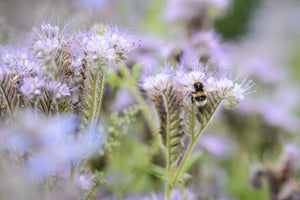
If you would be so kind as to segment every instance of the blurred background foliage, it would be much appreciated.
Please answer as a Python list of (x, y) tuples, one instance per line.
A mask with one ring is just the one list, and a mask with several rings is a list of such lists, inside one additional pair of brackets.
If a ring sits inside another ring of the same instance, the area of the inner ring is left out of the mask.
[[(202, 138), (204, 142), (197, 146), (197, 150), (204, 153), (189, 170), (190, 177), (187, 181), (187, 187), (198, 195), (198, 199), (239, 199), (243, 200), (268, 199), (268, 187), (265, 181), (261, 190), (253, 190), (247, 181), (252, 167), (259, 164), (272, 163), (278, 163), (285, 154), (284, 150), (286, 145), (294, 144), (298, 147), (300, 141), (299, 132), (299, 126), (300, 108), (299, 104), (300, 60), (300, 2), (295, 0), (232, 0), (224, 13), (212, 8), (206, 9), (209, 22), (205, 22), (203, 30), (214, 29), (220, 35), (231, 60), (232, 71), (237, 75), (240, 70), (256, 82), (256, 93), (249, 95), (247, 100), (236, 110), (225, 110), (218, 113), (213, 122)], [(139, 95), (134, 83), (138, 78), (139, 68), (132, 68), (129, 63), (126, 71), (117, 72), (117, 76), (112, 73), (106, 81), (107, 86), (105, 90), (103, 107), (102, 120), (109, 132), (109, 143), (104, 149), (102, 154), (88, 163), (94, 171), (103, 172), (104, 176), (99, 176), (102, 180), (100, 191), (103, 199), (112, 199), (112, 194), (118, 199), (129, 199), (131, 195), (138, 199), (145, 194), (162, 193), (163, 183), (151, 173), (149, 167), (150, 163), (164, 166), (162, 154), (159, 150), (159, 145), (151, 132), (139, 103)], [(68, 23), (69, 29), (75, 29), (88, 27), (96, 22), (103, 22), (121, 25), (128, 28), (140, 42), (141, 48), (146, 48), (152, 37), (155, 42), (159, 41), (157, 49), (165, 49), (168, 45), (182, 42), (176, 39), (182, 36), (186, 37), (187, 27), (182, 21), (170, 22), (165, 19), (166, 0), (85, 0), (0, 0), (0, 40), (2, 45), (10, 45), (21, 41), (30, 31), (32, 26), (37, 26), (42, 22), (48, 20), (55, 21), (63, 25)], [(205, 136), (221, 136), (220, 143), (214, 144), (219, 151), (214, 149), (210, 143), (205, 143)], [(165, 62), (166, 58), (160, 57), (153, 68)], [(299, 179), (300, 171), (296, 161), (296, 174)]]

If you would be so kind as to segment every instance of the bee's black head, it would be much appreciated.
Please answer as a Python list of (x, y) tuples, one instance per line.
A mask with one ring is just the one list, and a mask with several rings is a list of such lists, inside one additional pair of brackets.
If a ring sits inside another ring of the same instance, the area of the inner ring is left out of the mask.
[(203, 89), (204, 87), (202, 82), (198, 81), (196, 81), (193, 85), (195, 89), (196, 92), (201, 91), (205, 91)]

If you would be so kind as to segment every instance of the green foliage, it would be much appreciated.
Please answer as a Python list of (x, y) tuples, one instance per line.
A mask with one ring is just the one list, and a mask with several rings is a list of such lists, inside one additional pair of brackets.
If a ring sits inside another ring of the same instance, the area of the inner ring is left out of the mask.
[(138, 135), (134, 134), (129, 134), (121, 139), (122, 145), (115, 147), (112, 151), (111, 155), (108, 160), (108, 164), (104, 171), (106, 176), (110, 177), (109, 187), (106, 188), (113, 193), (119, 196), (119, 199), (124, 199), (122, 198), (126, 193), (133, 192), (147, 192), (150, 194), (154, 189), (159, 190), (162, 186), (160, 182), (150, 174), (146, 173), (147, 169), (151, 162), (151, 159), (156, 152), (156, 148), (151, 148), (149, 145), (143, 144), (139, 141)]
[(121, 137), (127, 135), (130, 129), (130, 127), (136, 120), (136, 116), (140, 109), (140, 106), (134, 105), (134, 106), (124, 109), (122, 113), (121, 114), (116, 112), (110, 115), (109, 122), (108, 133), (109, 135), (105, 143), (104, 151), (103, 154), (105, 152), (109, 154), (112, 152), (113, 148), (120, 145), (120, 140), (123, 138)]
[(222, 18), (216, 21), (215, 26), (216, 29), (224, 38), (233, 39), (245, 33), (251, 16), (260, 2), (259, 0), (233, 0), (231, 7), (226, 15)]
[(80, 199), (83, 200), (95, 200), (96, 198), (96, 196), (95, 191), (97, 187), (99, 184), (98, 182), (95, 182), (87, 192), (86, 190), (86, 192), (82, 198)]
[(105, 83), (117, 87), (134, 87), (138, 78), (138, 75), (141, 68), (141, 65), (134, 65), (130, 71), (126, 66), (125, 66), (121, 64), (120, 65), (119, 71), (115, 70), (113, 70), (107, 74), (107, 79), (106, 77)]
[(165, 36), (167, 32), (166, 25), (167, 24), (164, 24), (162, 19), (163, 17), (162, 13), (165, 1), (157, 0), (151, 0), (153, 1), (149, 1), (149, 7), (144, 17), (144, 23), (143, 23), (145, 26), (143, 28), (156, 34), (161, 36)]

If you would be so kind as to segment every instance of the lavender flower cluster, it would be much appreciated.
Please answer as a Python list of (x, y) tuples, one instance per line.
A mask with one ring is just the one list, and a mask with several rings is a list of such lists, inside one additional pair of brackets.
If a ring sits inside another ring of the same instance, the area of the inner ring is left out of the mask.
[[(0, 63), (0, 124), (1, 128), (0, 137), (0, 176), (19, 174), (21, 188), (23, 183), (27, 178), (33, 182), (28, 190), (33, 190), (34, 197), (29, 193), (23, 199), (51, 199), (49, 195), (54, 195), (60, 187), (58, 179), (68, 183), (61, 190), (71, 190), (61, 199), (76, 198), (86, 193), (84, 189), (90, 190), (89, 180), (82, 171), (81, 165), (96, 153), (98, 156), (107, 136), (99, 129), (99, 117), (105, 76), (112, 67), (127, 59), (126, 54), (136, 46), (126, 38), (126, 31), (116, 26), (110, 26), (102, 24), (95, 24), (90, 31), (82, 32), (76, 32), (69, 34), (65, 28), (61, 30), (58, 26), (54, 26), (50, 24), (42, 24), (40, 28), (33, 28), (29, 46), (15, 47), (2, 47)], [(11, 183), (5, 191), (0, 183), (0, 199), (17, 198), (19, 194), (13, 194), (9, 191), (14, 189), (15, 184)], [(38, 183), (44, 180), (45, 192), (35, 192)], [(74, 179), (80, 184), (78, 192), (75, 186)], [(10, 165), (14, 167), (10, 170), (5, 169)]]
[[(221, 70), (221, 69), (217, 71), (213, 68), (209, 68), (209, 65), (204, 65), (200, 63), (192, 63), (190, 64), (182, 64), (174, 68), (169, 65), (164, 66), (161, 73), (155, 75), (151, 75), (144, 78), (143, 87), (146, 91), (162, 92), (167, 89), (167, 86), (174, 85), (181, 90), (186, 92), (186, 97), (190, 97), (192, 95), (188, 91), (193, 91), (194, 89), (190, 87), (197, 81), (202, 82), (207, 89), (207, 91), (218, 91), (222, 92), (226, 107), (234, 108), (239, 105), (240, 102), (246, 98), (244, 96), (252, 92), (253, 82), (245, 79), (239, 84), (236, 79), (232, 79), (232, 75), (225, 70)], [(188, 98), (188, 102), (191, 103), (189, 100), (191, 98)]]
[(96, 24), (90, 31), (68, 34), (66, 28), (60, 30), (59, 26), (54, 26), (50, 24), (42, 24), (40, 28), (33, 28), (30, 46), (16, 47), (3, 47), (1, 51), (0, 69), (1, 85), (1, 119), (2, 123), (7, 123), (8, 115), (12, 118), (15, 117), (19, 109), (32, 108), (38, 111), (46, 114), (63, 113), (67, 112), (82, 113), (84, 101), (83, 97), (90, 92), (87, 88), (90, 83), (88, 77), (96, 71), (104, 72), (108, 69), (115, 63), (118, 63), (126, 59), (126, 53), (135, 47), (133, 43), (125, 39), (126, 32), (116, 26), (112, 26)]

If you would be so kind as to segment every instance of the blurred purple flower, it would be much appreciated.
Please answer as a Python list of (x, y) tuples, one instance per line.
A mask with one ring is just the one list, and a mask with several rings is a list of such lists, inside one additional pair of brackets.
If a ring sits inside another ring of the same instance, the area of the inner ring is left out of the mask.
[(208, 134), (210, 135), (203, 135), (199, 141), (200, 148), (212, 155), (214, 156), (221, 157), (229, 155), (232, 151), (232, 145), (230, 141), (224, 137), (215, 135)]
[(231, 64), (230, 61), (229, 56), (224, 49), (224, 47), (221, 43), (221, 39), (220, 36), (218, 36), (214, 30), (209, 30), (211, 31), (202, 31), (195, 34), (193, 36), (189, 42), (185, 45), (184, 49), (184, 53), (182, 57), (182, 60), (186, 61), (193, 60), (197, 60), (201, 59), (204, 61), (206, 61), (214, 67), (217, 68), (225, 69), (229, 69)]
[(8, 151), (16, 150), (21, 150), (20, 154), (26, 152), (29, 154), (29, 158), (26, 162), (27, 170), (33, 175), (39, 177), (51, 172), (57, 172), (63, 169), (69, 168), (71, 162), (80, 162), (84, 159), (94, 154), (101, 146), (104, 135), (98, 133), (85, 133), (75, 139), (73, 134), (77, 128), (77, 121), (64, 117), (47, 119), (32, 113), (28, 113), (20, 117), (25, 120), (16, 122), (11, 128), (3, 130), (2, 129), (0, 146)]
[(132, 66), (136, 64), (140, 64), (143, 66), (143, 70), (153, 68), (153, 66), (155, 66), (159, 65), (159, 60), (161, 59), (163, 52), (162, 52), (165, 46), (165, 44), (157, 39), (149, 36), (138, 36), (140, 35), (136, 36), (136, 41), (140, 41), (140, 46), (134, 51), (129, 52), (128, 56), (129, 60), (125, 63), (129, 66)]
[[(296, 88), (290, 85), (282, 85), (282, 88), (278, 88), (274, 93), (267, 96), (262, 95), (258, 97), (253, 98), (249, 98), (244, 102), (240, 106), (242, 112), (247, 113), (253, 113), (261, 115), (264, 120), (270, 125), (276, 127), (280, 127), (292, 133), (299, 131), (300, 125), (299, 127), (300, 120), (298, 116), (294, 114), (294, 110), (298, 105), (298, 101), (299, 95)], [(282, 100), (282, 96), (285, 96), (284, 103)]]
[(127, 90), (123, 89), (119, 89), (116, 95), (115, 100), (112, 106), (112, 110), (119, 111), (123, 110), (123, 109), (128, 107), (134, 104), (135, 102), (135, 100), (130, 94)]
[(172, 21), (185, 20), (185, 21), (190, 19), (194, 17), (195, 16), (203, 14), (208, 7), (211, 6), (221, 11), (226, 10), (230, 3), (230, 0), (168, 0), (166, 6), (164, 15), (167, 20)]
[(294, 144), (286, 144), (283, 149), (283, 155), (289, 159), (296, 160), (299, 158), (300, 154), (300, 150), (298, 146)]
[(105, 4), (108, 2), (114, 1), (112, 0), (75, 0), (75, 4), (78, 5), (79, 8), (88, 8), (99, 9)]
[(253, 57), (243, 62), (241, 68), (241, 74), (257, 78), (259, 81), (265, 84), (275, 84), (286, 79), (287, 75), (283, 69), (280, 69), (273, 67), (271, 61), (266, 58), (260, 57)]

